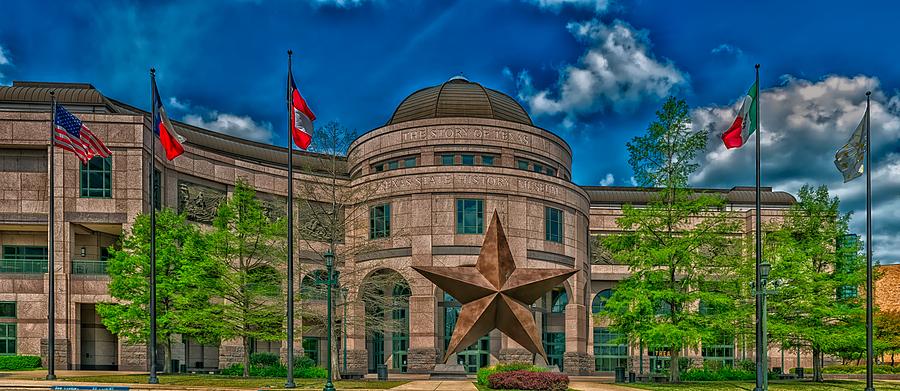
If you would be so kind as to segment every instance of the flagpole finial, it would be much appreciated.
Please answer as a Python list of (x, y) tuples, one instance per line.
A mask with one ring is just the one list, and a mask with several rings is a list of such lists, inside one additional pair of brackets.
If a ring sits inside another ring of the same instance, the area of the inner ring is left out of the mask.
[(150, 74), (153, 76), (155, 76), (156, 70), (155, 68), (150, 68)]
[(293, 52), (292, 50), (288, 50), (287, 52), (288, 56), (292, 56)]
[(872, 95), (871, 94), (871, 91), (867, 91), (865, 95), (868, 96)]
[(758, 69), (760, 68), (760, 64), (756, 63), (758, 64), (755, 64), (755, 68)]

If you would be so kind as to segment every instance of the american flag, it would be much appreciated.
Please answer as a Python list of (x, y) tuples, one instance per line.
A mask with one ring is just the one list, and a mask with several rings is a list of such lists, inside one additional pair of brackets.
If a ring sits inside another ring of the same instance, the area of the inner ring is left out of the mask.
[(55, 145), (61, 148), (73, 152), (85, 165), (93, 156), (109, 157), (111, 152), (79, 119), (69, 112), (63, 106), (56, 104), (55, 123), (56, 132), (55, 137)]

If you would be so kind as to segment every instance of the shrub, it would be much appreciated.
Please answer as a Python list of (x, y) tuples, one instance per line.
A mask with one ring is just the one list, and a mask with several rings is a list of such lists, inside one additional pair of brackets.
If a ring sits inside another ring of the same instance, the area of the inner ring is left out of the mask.
[(755, 372), (756, 368), (756, 364), (755, 361), (751, 360), (741, 360), (736, 363), (737, 365), (734, 367), (747, 371), (751, 371)]
[(262, 367), (269, 366), (274, 366), (280, 364), (280, 360), (279, 356), (273, 353), (265, 352), (251, 354), (249, 360), (251, 366), (258, 366)]
[(493, 374), (498, 373), (521, 370), (533, 372), (543, 372), (547, 370), (544, 368), (535, 366), (529, 363), (510, 363), (506, 364), (500, 364), (488, 367), (483, 367), (478, 370), (476, 376), (476, 381), (479, 385), (488, 386), (488, 377)]
[[(823, 373), (857, 374), (862, 374), (866, 373), (866, 369), (865, 365), (832, 365), (823, 368)], [(872, 371), (876, 374), (885, 374), (900, 373), (900, 367), (892, 367), (889, 365), (875, 365)]]
[(38, 356), (31, 356), (17, 355), (15, 356), (0, 356), (0, 370), (24, 370), (40, 368), (41, 366), (41, 358)]
[(743, 380), (754, 380), (756, 377), (756, 372), (738, 368), (723, 367), (717, 370), (694, 368), (689, 369), (681, 374), (681, 380), (686, 381), (720, 381)]
[(558, 373), (544, 372), (535, 372), (524, 370), (516, 370), (516, 371), (493, 373), (488, 378), (488, 387), (494, 389), (540, 390), (553, 391), (565, 391), (568, 389), (569, 379), (567, 375)]
[[(286, 367), (280, 364), (267, 366), (251, 366), (249, 371), (250, 377), (285, 377), (287, 373)], [(294, 376), (297, 378), (323, 378), (327, 377), (327, 369), (320, 367), (311, 366), (303, 368), (294, 367)], [(220, 374), (228, 376), (243, 376), (243, 368), (242, 364), (234, 364), (221, 370)]]
[(294, 360), (294, 368), (308, 368), (316, 366), (316, 362), (304, 354), (299, 356), (295, 356), (293, 362)]

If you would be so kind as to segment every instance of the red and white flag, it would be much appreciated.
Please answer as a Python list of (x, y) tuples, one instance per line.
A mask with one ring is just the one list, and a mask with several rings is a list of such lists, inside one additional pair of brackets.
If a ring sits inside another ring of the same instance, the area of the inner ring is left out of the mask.
[(306, 102), (299, 92), (296, 86), (291, 72), (289, 71), (288, 80), (289, 78), (288, 94), (291, 110), (291, 130), (293, 141), (299, 148), (306, 150), (311, 145), (313, 130), (313, 122), (316, 118)]

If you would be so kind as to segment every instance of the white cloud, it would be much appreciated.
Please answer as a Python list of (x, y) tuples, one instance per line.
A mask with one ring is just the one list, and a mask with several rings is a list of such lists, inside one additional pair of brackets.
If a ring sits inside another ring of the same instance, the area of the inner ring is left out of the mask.
[(576, 124), (578, 118), (609, 110), (628, 113), (646, 98), (661, 98), (688, 84), (688, 76), (667, 59), (657, 59), (651, 51), (651, 45), (646, 31), (634, 29), (629, 23), (617, 20), (610, 25), (594, 19), (586, 22), (571, 22), (566, 26), (576, 39), (590, 45), (577, 62), (563, 68), (554, 87), (547, 89), (537, 89), (533, 84), (531, 75), (526, 71), (520, 72), (517, 78), (519, 98), (527, 103), (533, 116), (563, 115), (563, 126)]
[[(12, 64), (8, 50), (1, 45), (0, 46), (0, 66), (11, 66)], [(4, 76), (1, 68), (0, 71), (0, 85), (5, 85)]]
[(248, 116), (243, 116), (227, 113), (221, 113), (217, 111), (211, 111), (204, 114), (189, 114), (183, 117), (183, 121), (189, 124), (210, 130), (250, 140), (266, 143), (270, 143), (272, 138), (272, 127), (271, 123), (265, 122), (257, 122)]
[[(895, 234), (900, 228), (900, 150), (900, 93), (889, 94), (881, 90), (878, 78), (863, 76), (829, 76), (817, 82), (786, 76), (781, 86), (761, 90), (760, 104), (762, 185), (795, 193), (804, 184), (827, 185), (832, 194), (840, 197), (843, 210), (853, 212), (851, 229), (862, 236), (865, 232), (865, 180), (861, 178), (845, 184), (833, 163), (835, 152), (846, 142), (864, 114), (867, 90), (872, 90), (873, 216), (874, 247), (876, 259), (888, 262), (900, 262), (900, 241)], [(737, 93), (734, 103), (726, 106), (699, 107), (692, 111), (694, 129), (707, 129), (710, 133), (707, 150), (700, 158), (700, 170), (690, 179), (693, 184), (701, 186), (729, 187), (739, 185), (752, 185), (754, 180), (755, 150), (752, 144), (739, 149), (726, 150), (718, 136), (733, 120), (739, 105)]]
[(735, 46), (728, 44), (723, 43), (716, 47), (711, 50), (711, 53), (714, 54), (728, 55), (741, 56), (743, 55), (743, 51), (739, 48)]
[(188, 102), (184, 102), (175, 97), (170, 97), (168, 103), (169, 106), (180, 110), (186, 110), (190, 107), (190, 103)]
[(368, 0), (314, 0), (314, 4), (318, 6), (331, 6), (339, 8), (350, 8), (357, 7), (361, 5)]
[(609, 186), (613, 184), (615, 180), (615, 179), (612, 173), (607, 173), (605, 177), (606, 178), (601, 179), (599, 183), (600, 186)]
[(522, 0), (534, 4), (543, 9), (547, 9), (558, 13), (562, 7), (571, 6), (575, 8), (593, 8), (594, 12), (599, 14), (604, 12), (609, 8), (611, 1), (609, 0)]

